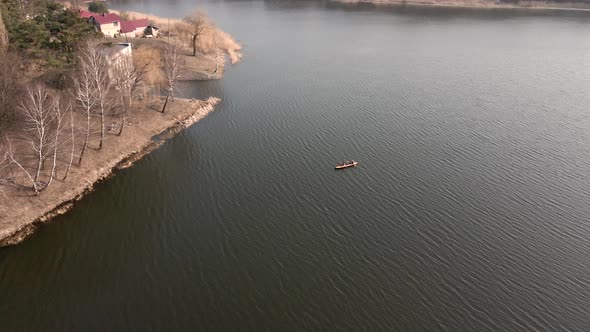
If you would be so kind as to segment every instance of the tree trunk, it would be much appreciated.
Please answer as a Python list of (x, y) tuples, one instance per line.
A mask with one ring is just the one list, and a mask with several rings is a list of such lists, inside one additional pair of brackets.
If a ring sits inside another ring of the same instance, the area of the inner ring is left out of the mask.
[(60, 129), (58, 124), (58, 128), (56, 134), (56, 138), (54, 144), (53, 159), (52, 163), (52, 167), (50, 177), (44, 189), (48, 187), (51, 183), (55, 175), (55, 171), (57, 162), (57, 149), (59, 138), (59, 131)]
[(100, 123), (101, 121), (101, 133), (100, 140), (98, 148), (99, 151), (102, 147), (105, 134), (105, 130), (104, 115), (104, 110), (101, 110)]
[(38, 152), (37, 161), (37, 167), (34, 179), (35, 182), (38, 182), (43, 164), (43, 154), (42, 156), (43, 145), (41, 145)]
[(87, 110), (87, 122), (85, 140), (82, 147), (77, 165), (80, 166), (81, 161), (84, 153), (86, 149), (88, 143), (90, 132), (90, 112), (91, 111)]
[(15, 178), (14, 171), (13, 166), (12, 168), (12, 163), (9, 162), (8, 165), (9, 169), (11, 173), (11, 177), (14, 179)]
[(124, 114), (122, 117), (122, 119), (120, 129), (118, 133), (117, 132), (116, 136), (120, 136), (121, 135), (126, 122), (126, 118)]
[(50, 177), (47, 183), (43, 189), (46, 189), (52, 182), (55, 175), (56, 168), (57, 162), (57, 155), (59, 142), (59, 138), (61, 131), (63, 117), (62, 116), (61, 109), (62, 105), (58, 102), (54, 106), (53, 112), (54, 111), (56, 115), (56, 125), (55, 134), (54, 147), (52, 165)]
[(192, 39), (193, 53), (193, 54), (191, 55), (196, 56), (196, 47), (197, 35), (193, 35)]
[(63, 178), (62, 181), (65, 181), (68, 175), (71, 168), (71, 166), (73, 162), (75, 146), (74, 124), (73, 115), (73, 110), (70, 110), (70, 114), (71, 134), (71, 138), (72, 144), (71, 149), (70, 160), (66, 170)]
[(162, 113), (164, 113), (168, 102), (169, 96), (168, 94), (166, 97), (165, 104), (164, 103), (163, 108), (161, 112)]
[(11, 159), (12, 163), (13, 162), (22, 170), (32, 183), (32, 186), (36, 196), (38, 193), (37, 183), (32, 177), (29, 173), (14, 157), (11, 150), (9, 155)]

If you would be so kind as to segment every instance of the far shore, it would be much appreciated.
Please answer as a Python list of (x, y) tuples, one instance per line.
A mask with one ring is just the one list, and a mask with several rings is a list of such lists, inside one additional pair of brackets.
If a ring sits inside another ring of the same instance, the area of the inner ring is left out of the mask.
[(427, 0), (423, 1), (417, 0), (330, 0), (333, 2), (348, 4), (371, 4), (377, 6), (405, 6), (428, 7), (462, 8), (483, 9), (505, 9), (528, 10), (551, 11), (567, 11), (590, 12), (590, 6), (580, 5), (582, 7), (575, 7), (575, 3), (565, 3), (561, 7), (559, 3), (553, 2), (531, 1), (526, 1), (516, 4), (471, 0), (456, 1), (450, 0), (444, 0), (440, 1), (434, 0)]
[[(104, 148), (100, 151), (89, 149), (81, 165), (72, 168), (67, 181), (55, 183), (37, 196), (33, 196), (31, 192), (14, 189), (15, 192), (0, 196), (0, 247), (18, 244), (29, 236), (42, 224), (71, 209), (74, 203), (93, 190), (94, 185), (108, 178), (118, 170), (128, 167), (162, 143), (162, 137), (166, 138), (170, 137), (207, 116), (218, 102), (218, 98), (211, 97), (206, 100), (182, 99), (176, 98), (174, 102), (169, 102), (164, 114), (159, 112), (164, 102), (162, 98), (142, 102), (134, 107), (134, 111), (130, 113), (127, 123), (121, 136), (117, 136), (113, 133), (106, 136)], [(159, 139), (152, 139), (159, 135)]]

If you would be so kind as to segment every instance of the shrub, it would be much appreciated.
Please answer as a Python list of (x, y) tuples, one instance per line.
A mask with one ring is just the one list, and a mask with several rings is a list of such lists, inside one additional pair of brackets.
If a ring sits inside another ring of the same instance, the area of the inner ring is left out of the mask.
[(108, 13), (108, 9), (106, 3), (102, 1), (92, 1), (94, 2), (90, 2), (88, 6), (88, 10), (91, 12), (98, 13)]

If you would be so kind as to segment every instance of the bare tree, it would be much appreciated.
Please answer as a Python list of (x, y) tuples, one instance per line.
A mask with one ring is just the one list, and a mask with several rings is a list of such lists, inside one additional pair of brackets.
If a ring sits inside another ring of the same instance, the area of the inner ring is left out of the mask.
[(52, 167), (49, 179), (46, 186), (47, 187), (51, 184), (55, 176), (56, 169), (57, 163), (57, 157), (60, 144), (60, 136), (63, 128), (62, 125), (64, 116), (70, 111), (71, 104), (63, 102), (59, 96), (54, 98), (51, 107), (51, 112), (53, 112), (54, 123), (53, 140), (53, 148)]
[[(4, 149), (4, 155), (3, 159), (10, 172), (10, 181), (13, 182), (15, 177), (15, 174), (13, 166), (9, 158), (8, 149)], [(2, 144), (0, 144), (0, 150), (2, 145), (7, 147), (9, 142), (10, 142), (8, 137), (3, 133), (2, 134)]]
[(33, 189), (36, 195), (40, 192), (39, 191), (37, 181), (35, 181), (32, 174), (19, 162), (15, 156), (14, 148), (13, 147), (12, 142), (8, 137), (6, 140), (7, 151), (6, 154), (10, 164), (14, 163), (26, 176), (31, 183)]
[(0, 145), (0, 195), (4, 197), (6, 196), (3, 185), (9, 180), (5, 177), (5, 169), (9, 169), (10, 171), (10, 163), (8, 158), (8, 154)]
[(129, 112), (131, 101), (135, 90), (141, 81), (149, 63), (149, 62), (140, 67), (135, 66), (131, 57), (122, 58), (114, 64), (112, 72), (113, 76), (113, 84), (116, 95), (116, 106), (118, 106), (118, 114), (121, 118), (121, 125), (117, 136), (120, 136), (123, 130), (128, 112)]
[[(26, 89), (25, 97), (18, 109), (23, 115), (22, 134), (15, 148), (12, 142), (8, 137), (4, 138), (6, 150), (3, 158), (8, 160), (8, 166), (13, 178), (9, 181), (15, 184), (19, 182), (11, 165), (16, 165), (31, 184), (33, 191), (37, 194), (48, 187), (55, 178), (61, 143), (61, 134), (63, 130), (63, 120), (66, 114), (71, 111), (71, 104), (65, 102), (60, 96), (52, 97), (45, 85), (37, 85)], [(51, 169), (46, 183), (42, 181), (44, 164), (51, 154)], [(73, 136), (73, 115), (71, 121)], [(26, 152), (28, 146), (32, 154)], [(73, 160), (73, 151), (71, 158)]]
[(71, 144), (70, 159), (63, 178), (62, 179), (64, 182), (68, 175), (70, 170), (73, 163), (75, 148), (75, 139), (74, 112), (73, 107), (69, 107), (70, 123), (70, 136)]
[(107, 114), (110, 109), (110, 94), (112, 85), (112, 81), (109, 72), (110, 64), (104, 51), (102, 50), (98, 40), (87, 40), (84, 44), (80, 52), (80, 72), (86, 72), (82, 75), (89, 75), (83, 79), (89, 79), (90, 96), (94, 101), (100, 121), (100, 139), (98, 149), (102, 149), (105, 133), (105, 122)]
[(208, 75), (210, 79), (212, 75), (221, 75), (225, 64), (225, 56), (221, 51), (220, 53), (219, 40), (219, 31), (212, 25), (211, 27), (214, 40), (213, 46), (214, 50), (215, 51), (213, 56), (215, 60), (216, 66), (214, 71)]
[[(4, 186), (2, 186), (6, 180), (1, 178), (0, 179), (0, 197), (5, 198), (6, 198), (6, 195)], [(8, 157), (6, 153), (4, 153), (2, 159), (2, 163), (6, 163), (4, 162), (8, 160)], [(4, 168), (8, 166), (5, 166), (1, 168)], [(0, 171), (2, 170), (0, 167)]]
[(72, 94), (74, 98), (81, 107), (84, 113), (86, 119), (86, 123), (84, 141), (79, 156), (77, 165), (80, 165), (83, 156), (88, 144), (90, 133), (90, 127), (92, 112), (96, 104), (97, 100), (93, 86), (91, 62), (85, 55), (80, 58), (80, 67), (78, 72), (73, 78), (73, 87)]
[(36, 184), (39, 180), (48, 149), (50, 134), (50, 127), (55, 115), (51, 110), (50, 99), (46, 88), (40, 84), (36, 86), (27, 88), (25, 95), (25, 100), (21, 103), (19, 110), (24, 114), (24, 130), (26, 142), (31, 146), (36, 158), (36, 168), (33, 179)]
[(149, 97), (151, 91), (153, 90), (157, 91), (158, 96), (162, 90), (161, 86), (165, 80), (162, 61), (162, 49), (160, 49), (144, 45), (139, 47), (133, 51), (133, 60), (135, 65), (141, 72), (141, 81), (139, 85), (142, 89), (140, 93), (142, 97)]
[(175, 93), (177, 89), (177, 85), (178, 81), (182, 74), (182, 69), (181, 67), (183, 63), (182, 56), (178, 47), (175, 43), (166, 43), (162, 51), (164, 67), (165, 78), (166, 78), (165, 86), (167, 93), (166, 100), (164, 104), (163, 108), (161, 112), (164, 113), (169, 99), (174, 102)]
[(183, 20), (186, 24), (186, 31), (191, 37), (193, 51), (192, 55), (195, 56), (197, 49), (197, 43), (198, 39), (203, 33), (207, 28), (208, 24), (208, 20), (206, 15), (200, 12), (197, 12), (192, 15), (184, 18)]

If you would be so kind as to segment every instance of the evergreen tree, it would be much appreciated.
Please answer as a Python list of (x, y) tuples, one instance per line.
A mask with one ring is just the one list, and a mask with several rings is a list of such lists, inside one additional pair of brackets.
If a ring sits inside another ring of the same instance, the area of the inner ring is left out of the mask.
[(60, 65), (73, 62), (77, 44), (85, 38), (96, 35), (95, 30), (82, 18), (74, 11), (67, 10), (60, 4), (50, 1), (31, 1), (28, 8), (23, 8), (18, 0), (0, 0), (6, 28), (8, 32), (10, 48), (21, 53), (27, 57), (44, 61), (50, 65)]
[(109, 12), (107, 6), (105, 2), (101, 1), (93, 1), (95, 2), (90, 2), (88, 6), (88, 10), (91, 12), (103, 14), (103, 13), (107, 13)]

